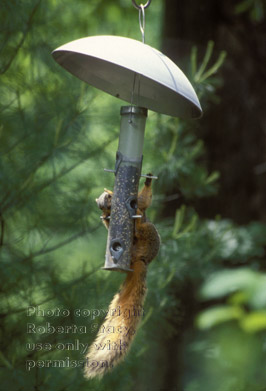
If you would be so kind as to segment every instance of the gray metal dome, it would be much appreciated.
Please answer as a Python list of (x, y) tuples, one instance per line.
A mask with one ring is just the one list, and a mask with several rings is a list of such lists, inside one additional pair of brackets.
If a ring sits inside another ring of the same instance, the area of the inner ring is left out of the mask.
[(52, 54), (54, 58), (61, 66), (80, 79), (95, 87), (132, 104), (147, 108), (153, 111), (172, 116), (184, 118), (197, 118), (201, 116), (202, 110), (196, 94), (191, 84), (181, 70), (167, 57), (159, 51), (146, 44), (132, 39), (115, 36), (94, 36), (76, 40), (66, 44), (54, 50)]

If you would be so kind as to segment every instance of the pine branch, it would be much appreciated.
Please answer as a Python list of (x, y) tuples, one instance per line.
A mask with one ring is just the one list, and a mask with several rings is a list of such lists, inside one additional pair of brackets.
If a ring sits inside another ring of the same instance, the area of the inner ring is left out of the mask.
[[(42, 191), (53, 183), (54, 183), (59, 179), (66, 175), (74, 169), (85, 162), (87, 160), (88, 160), (94, 156), (97, 155), (117, 138), (117, 135), (115, 135), (100, 146), (98, 147), (94, 150), (90, 152), (89, 156), (85, 159), (81, 159), (68, 168), (64, 170), (63, 170), (57, 175), (47, 181), (38, 187), (33, 189), (33, 190), (22, 199), (18, 199), (18, 196), (21, 196), (22, 192), (16, 193), (16, 195), (17, 201), (12, 200), (2, 208), (2, 212), (3, 212), (9, 209), (10, 210), (14, 207), (18, 207), (16, 208), (23, 207), (31, 198), (31, 197), (37, 194)], [(25, 190), (27, 189), (24, 186)]]
[[(28, 304), (28, 306), (11, 311), (0, 313), (0, 318), (4, 318), (4, 317), (16, 314), (27, 311), (28, 307), (30, 306), (37, 307), (47, 303), (48, 302), (53, 300), (56, 299), (56, 295), (54, 294), (49, 297), (37, 303), (32, 303)], [(80, 277), (77, 278), (69, 283), (67, 283), (67, 288), (69, 289), (73, 286), (77, 284), (81, 283), (100, 269), (99, 265), (90, 271), (91, 272), (86, 273)], [(65, 292), (65, 288), (64, 286), (64, 290)]]
[[(19, 190), (15, 193), (14, 197), (9, 200), (9, 204), (5, 207), (6, 206), (2, 206), (2, 211), (3, 210), (8, 209), (9, 205), (11, 205), (15, 202), (15, 200), (19, 198), (23, 192), (24, 189), (26, 189), (28, 184), (33, 180), (34, 176), (39, 169), (53, 156), (57, 148), (55, 145), (55, 148), (51, 151), (42, 157), (32, 169), (30, 174), (23, 183)], [(73, 123), (80, 114), (80, 112), (76, 112), (75, 114), (68, 123), (65, 127), (64, 132), (65, 133)], [(15, 143), (14, 147), (8, 150), (8, 152), (18, 145), (27, 138), (30, 134), (28, 133), (20, 139)], [(10, 190), (4, 197), (0, 204), (4, 205), (5, 200), (8, 200), (9, 194), (10, 196)], [(7, 153), (7, 152), (4, 152), (4, 154)]]
[(18, 99), (16, 98), (12, 99), (8, 104), (2, 106), (0, 110), (0, 113), (2, 113), (6, 110), (11, 106), (13, 105), (13, 103)]
[(101, 223), (100, 222), (97, 226), (89, 230), (81, 230), (81, 231), (62, 241), (53, 246), (49, 247), (50, 248), (45, 249), (45, 246), (39, 251), (30, 255), (22, 260), (25, 261), (26, 261), (30, 259), (35, 258), (39, 256), (44, 255), (65, 246), (66, 245), (80, 237), (81, 237), (86, 234), (90, 234), (96, 231), (101, 225)]
[(11, 57), (2, 70), (0, 70), (0, 74), (4, 74), (10, 67), (18, 52), (22, 46), (26, 38), (26, 37), (30, 30), (32, 26), (33, 19), (41, 2), (41, 0), (39, 0), (35, 5), (33, 8), (28, 20), (26, 24), (27, 26), (25, 31), (22, 37), (14, 51), (13, 55)]
[(0, 247), (4, 246), (3, 245), (4, 239), (4, 233), (5, 223), (1, 213), (0, 211), (0, 219), (1, 225), (0, 240)]

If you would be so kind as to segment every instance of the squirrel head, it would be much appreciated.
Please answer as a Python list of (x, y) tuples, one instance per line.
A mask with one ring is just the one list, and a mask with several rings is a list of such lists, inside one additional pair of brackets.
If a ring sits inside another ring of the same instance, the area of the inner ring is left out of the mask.
[(96, 200), (96, 202), (99, 208), (104, 211), (110, 211), (111, 207), (112, 196), (112, 192), (108, 190), (104, 189), (104, 191)]

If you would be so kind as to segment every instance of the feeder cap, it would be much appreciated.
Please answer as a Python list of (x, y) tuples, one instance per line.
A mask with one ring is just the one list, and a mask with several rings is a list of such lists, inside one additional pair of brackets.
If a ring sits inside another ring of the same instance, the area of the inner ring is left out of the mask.
[(116, 36), (94, 36), (80, 39), (70, 42), (58, 48), (52, 52), (54, 59), (65, 69), (80, 79), (93, 86), (129, 103), (149, 109), (153, 111), (171, 116), (185, 118), (199, 118), (203, 113), (197, 96), (191, 84), (181, 70), (166, 56), (156, 49), (137, 40)]

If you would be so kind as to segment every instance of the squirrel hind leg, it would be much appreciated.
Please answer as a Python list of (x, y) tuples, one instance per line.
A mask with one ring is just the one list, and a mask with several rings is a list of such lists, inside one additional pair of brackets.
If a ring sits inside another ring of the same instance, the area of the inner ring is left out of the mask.
[(152, 173), (148, 173), (147, 175), (146, 173), (147, 177), (145, 181), (144, 185), (148, 187), (151, 186), (152, 182), (152, 178), (150, 178), (154, 175)]
[(144, 221), (141, 219), (137, 219), (135, 226), (134, 251), (133, 252), (135, 261), (139, 260), (143, 261), (147, 265), (155, 258), (158, 253), (160, 246), (160, 236), (157, 230), (154, 225), (150, 222)]

